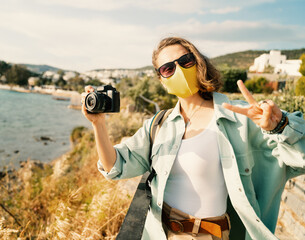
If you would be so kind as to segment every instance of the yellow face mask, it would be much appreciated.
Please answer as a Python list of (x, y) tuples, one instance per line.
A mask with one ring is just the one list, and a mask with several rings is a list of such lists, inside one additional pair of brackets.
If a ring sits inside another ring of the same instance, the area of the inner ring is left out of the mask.
[(186, 98), (191, 96), (199, 91), (198, 85), (197, 82), (197, 71), (196, 64), (193, 66), (189, 68), (183, 68), (181, 67), (177, 64), (175, 72), (171, 77), (167, 78), (162, 78), (162, 82), (166, 88), (169, 94), (172, 94), (182, 98)]

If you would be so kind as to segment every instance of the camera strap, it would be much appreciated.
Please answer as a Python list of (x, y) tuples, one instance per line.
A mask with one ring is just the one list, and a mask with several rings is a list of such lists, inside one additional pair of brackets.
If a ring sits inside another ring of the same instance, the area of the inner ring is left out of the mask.
[(167, 110), (162, 110), (155, 114), (150, 125), (149, 133), (150, 141), (150, 148), (149, 161), (151, 169), (150, 172), (146, 172), (141, 179), (129, 208), (116, 239), (117, 240), (141, 240), (146, 219), (147, 215), (150, 205), (152, 197), (151, 190), (151, 183), (153, 179), (156, 175), (156, 173), (152, 166), (151, 153), (154, 142), (157, 135), (163, 123), (166, 119), (173, 109), (165, 109)]

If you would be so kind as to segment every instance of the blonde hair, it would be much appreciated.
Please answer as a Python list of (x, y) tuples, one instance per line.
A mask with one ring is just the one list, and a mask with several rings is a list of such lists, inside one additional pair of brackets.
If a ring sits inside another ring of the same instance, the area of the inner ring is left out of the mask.
[(194, 45), (185, 39), (177, 37), (168, 37), (161, 40), (156, 50), (153, 51), (152, 59), (152, 63), (155, 69), (159, 68), (158, 67), (156, 62), (159, 54), (166, 47), (178, 44), (185, 48), (189, 52), (193, 53), (196, 59), (197, 67), (197, 79), (199, 87), (199, 92), (201, 96), (205, 99), (212, 99), (212, 92), (218, 91), (222, 85), (220, 78), (220, 73), (213, 65), (207, 57), (200, 53)]

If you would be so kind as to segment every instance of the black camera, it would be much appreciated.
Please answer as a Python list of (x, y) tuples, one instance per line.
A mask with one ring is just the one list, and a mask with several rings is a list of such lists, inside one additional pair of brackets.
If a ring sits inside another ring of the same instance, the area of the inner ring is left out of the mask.
[(95, 92), (88, 93), (85, 99), (85, 106), (89, 114), (90, 113), (98, 113), (115, 112), (119, 112), (120, 110), (120, 93), (116, 91), (117, 90), (113, 87), (109, 85), (104, 85), (106, 86), (98, 87)]

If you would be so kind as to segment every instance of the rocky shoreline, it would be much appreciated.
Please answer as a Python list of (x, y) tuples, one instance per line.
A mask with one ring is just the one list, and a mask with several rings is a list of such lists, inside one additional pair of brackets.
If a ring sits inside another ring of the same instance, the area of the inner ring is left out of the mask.
[(68, 97), (72, 97), (70, 96), (76, 92), (74, 91), (68, 91), (60, 89), (52, 89), (46, 88), (36, 87), (32, 89), (26, 88), (20, 86), (14, 85), (0, 84), (0, 89), (27, 93), (35, 93), (52, 95), (57, 96)]
[(2, 84), (0, 84), (0, 89), (13, 91), (25, 93), (34, 93), (41, 94), (52, 95), (54, 100), (65, 101), (70, 101), (70, 105), (68, 107), (72, 109), (81, 110), (81, 94), (75, 91), (70, 91), (59, 89), (47, 89), (39, 87), (35, 87), (34, 89), (28, 89), (23, 87), (17, 86), (13, 86)]

